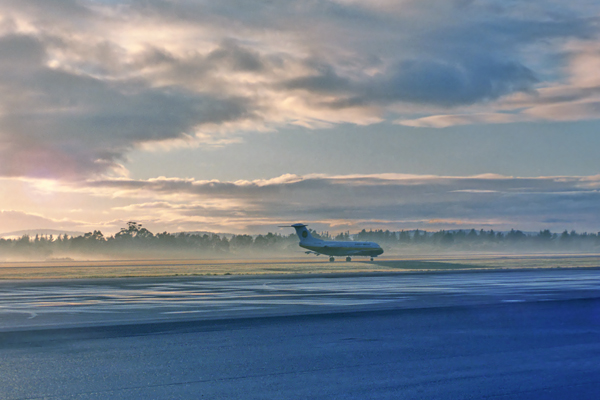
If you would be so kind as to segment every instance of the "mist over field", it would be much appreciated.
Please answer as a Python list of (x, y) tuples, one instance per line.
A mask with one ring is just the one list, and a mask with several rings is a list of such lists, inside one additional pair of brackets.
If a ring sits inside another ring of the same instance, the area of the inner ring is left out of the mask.
[[(33, 235), (24, 234), (19, 238), (0, 239), (0, 261), (32, 260), (67, 261), (71, 260), (154, 259), (250, 259), (302, 257), (314, 258), (304, 254), (305, 250), (299, 247), (296, 234), (267, 233), (263, 235), (233, 234), (221, 234), (205, 232), (153, 233), (137, 222), (131, 221), (115, 235), (106, 236), (98, 230), (75, 236), (65, 234)], [(600, 252), (600, 234), (569, 232), (556, 233), (546, 230), (535, 233), (512, 230), (508, 232), (496, 232), (492, 230), (462, 230), (429, 232), (419, 230), (405, 231), (363, 230), (356, 232), (333, 233), (312, 231), (315, 237), (330, 240), (341, 240), (372, 241), (381, 245), (385, 252), (382, 257), (394, 257), (411, 255), (484, 254), (534, 254), (595, 253)]]

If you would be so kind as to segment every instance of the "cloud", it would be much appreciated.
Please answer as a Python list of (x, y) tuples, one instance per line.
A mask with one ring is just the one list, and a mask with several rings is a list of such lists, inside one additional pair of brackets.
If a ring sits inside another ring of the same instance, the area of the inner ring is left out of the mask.
[(557, 44), (558, 51), (555, 57), (562, 59), (562, 68), (557, 68), (556, 72), (561, 74), (560, 79), (546, 82), (541, 86), (529, 91), (525, 90), (512, 93), (491, 104), (488, 108), (494, 108), (497, 112), (481, 112), (482, 106), (460, 114), (437, 114), (413, 119), (409, 118), (401, 118), (394, 122), (402, 125), (418, 127), (431, 127), (442, 128), (450, 126), (475, 124), (524, 122), (541, 121), (578, 121), (599, 119), (600, 115), (599, 111), (600, 97), (600, 81), (596, 73), (600, 64), (600, 48), (597, 43), (598, 32), (594, 32), (592, 41), (585, 35), (570, 39), (564, 38), (564, 42)]
[(400, 102), (435, 105), (448, 107), (472, 104), (481, 101), (495, 99), (503, 95), (515, 92), (531, 90), (536, 80), (532, 71), (517, 63), (488, 59), (478, 59), (471, 57), (459, 61), (431, 60), (407, 60), (392, 66), (387, 70), (374, 76), (355, 81), (337, 75), (330, 66), (323, 67), (320, 74), (293, 79), (283, 83), (284, 88), (294, 90), (300, 89), (312, 92), (338, 96), (334, 101), (322, 103), (334, 109), (359, 105), (380, 104), (384, 105)]
[[(379, 175), (308, 175), (304, 176), (286, 175), (268, 180), (225, 182), (188, 179), (162, 178), (146, 180), (118, 179), (88, 181), (84, 186), (72, 189), (94, 196), (103, 196), (130, 202), (117, 210), (130, 214), (120, 214), (119, 218), (147, 218), (155, 224), (186, 226), (197, 229), (211, 229), (231, 231), (268, 229), (292, 221), (310, 222), (322, 226), (386, 227), (391, 229), (438, 228), (478, 228), (482, 224), (498, 229), (564, 229), (595, 230), (599, 222), (600, 198), (596, 177), (555, 177), (519, 178), (491, 175), (456, 177), (383, 174)], [(552, 222), (552, 218), (560, 218), (561, 222)], [(564, 221), (571, 221), (567, 227)]]
[(571, 121), (596, 119), (600, 118), (600, 98), (597, 100), (565, 103), (545, 105), (536, 106), (524, 111), (523, 113), (539, 120), (566, 121)]
[(493, 124), (519, 122), (525, 120), (524, 118), (518, 115), (505, 113), (475, 113), (471, 114), (451, 115), (437, 115), (415, 119), (398, 120), (394, 122), (401, 125), (416, 127), (422, 127), (443, 128), (451, 126), (478, 124)]
[(126, 152), (138, 144), (164, 141), (183, 137), (203, 125), (216, 124), (252, 117), (251, 106), (241, 97), (222, 97), (204, 93), (191, 92), (182, 87), (153, 88), (143, 81), (129, 80), (115, 82), (52, 68), (43, 64), (47, 56), (43, 43), (31, 36), (13, 35), (0, 38), (0, 69), (3, 73), (0, 79), (3, 87), (2, 115), (0, 119), (0, 156), (4, 162), (0, 165), (0, 174), (7, 176), (67, 177), (103, 172), (109, 169), (117, 169)]
[[(387, 119), (414, 126), (445, 126), (468, 123), (511, 122), (504, 114), (520, 115), (514, 119), (547, 119), (554, 111), (534, 108), (544, 101), (543, 89), (561, 85), (591, 91), (590, 68), (598, 63), (598, 26), (590, 16), (599, 11), (593, 3), (567, 5), (551, 0), (535, 4), (507, 4), (501, 1), (316, 1), (312, 2), (212, 1), (81, 1), (1, 0), (0, 5), (0, 85), (4, 91), (0, 104), (0, 176), (79, 178), (106, 173), (127, 175), (121, 164), (133, 148), (169, 148), (170, 144), (201, 146), (225, 145), (239, 142), (242, 131), (273, 130), (290, 125), (325, 127), (341, 123), (370, 124)], [(584, 105), (565, 98), (558, 114), (569, 120), (593, 117), (595, 99), (590, 97)], [(524, 95), (529, 105), (526, 111), (507, 109), (509, 99)], [(568, 61), (562, 64), (554, 61), (561, 56)]]
[(44, 216), (20, 211), (8, 210), (0, 210), (0, 225), (2, 228), (2, 233), (25, 230), (42, 229), (61, 229), (66, 231), (70, 231), (84, 229), (88, 226), (81, 222), (64, 219), (59, 220), (45, 217)]
[(600, 118), (600, 89), (554, 88), (560, 90), (546, 90), (535, 96), (521, 96), (499, 104), (499, 108), (503, 108), (507, 111), (488, 113), (477, 112), (461, 114), (449, 114), (435, 115), (413, 119), (397, 119), (394, 123), (407, 126), (418, 127), (443, 128), (454, 126), (481, 124), (501, 124), (521, 122), (549, 121), (554, 122), (592, 120)]
[(0, 221), (5, 231), (40, 228), (85, 231), (99, 229), (108, 235), (117, 232), (128, 221), (137, 220), (153, 232), (191, 230), (244, 233), (262, 233), (279, 231), (278, 226), (298, 222), (308, 223), (312, 226), (333, 231), (363, 229), (482, 229), (508, 230), (512, 228), (526, 230), (550, 229), (554, 231), (571, 230), (595, 232), (600, 222), (600, 178), (596, 176), (567, 176), (524, 178), (488, 174), (475, 176), (453, 177), (429, 175), (384, 174), (364, 175), (295, 175), (288, 174), (270, 179), (227, 181), (172, 178), (136, 179), (119, 178), (56, 182), (51, 180), (13, 178), (5, 179), (3, 184), (30, 194), (30, 201), (15, 199), (0, 216)]

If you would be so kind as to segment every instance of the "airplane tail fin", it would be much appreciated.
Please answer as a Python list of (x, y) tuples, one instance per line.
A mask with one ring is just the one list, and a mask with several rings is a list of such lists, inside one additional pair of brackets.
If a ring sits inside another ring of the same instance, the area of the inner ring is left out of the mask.
[(297, 223), (290, 226), (284, 226), (287, 227), (294, 227), (299, 238), (301, 243), (310, 240), (314, 240), (314, 238), (306, 227), (307, 225), (299, 223)]

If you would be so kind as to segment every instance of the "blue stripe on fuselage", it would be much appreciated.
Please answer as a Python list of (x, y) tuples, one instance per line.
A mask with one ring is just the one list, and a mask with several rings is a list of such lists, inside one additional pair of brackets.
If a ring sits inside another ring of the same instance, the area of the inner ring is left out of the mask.
[(317, 253), (333, 256), (377, 256), (383, 253), (383, 249), (374, 243), (368, 243), (368, 244), (359, 242), (355, 243), (338, 243), (322, 242), (324, 243), (298, 244), (302, 247)]

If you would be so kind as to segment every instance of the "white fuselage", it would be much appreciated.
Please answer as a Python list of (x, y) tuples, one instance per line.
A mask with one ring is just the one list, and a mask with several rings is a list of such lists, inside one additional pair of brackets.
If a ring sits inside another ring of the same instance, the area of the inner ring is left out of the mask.
[(374, 257), (383, 253), (383, 249), (378, 244), (373, 242), (355, 241), (326, 241), (312, 238), (311, 240), (304, 240), (299, 243), (300, 246), (319, 254), (323, 254), (331, 256), (369, 256)]

